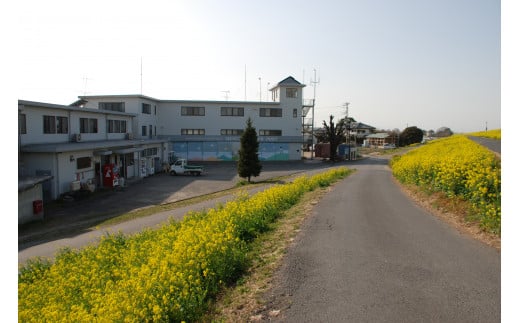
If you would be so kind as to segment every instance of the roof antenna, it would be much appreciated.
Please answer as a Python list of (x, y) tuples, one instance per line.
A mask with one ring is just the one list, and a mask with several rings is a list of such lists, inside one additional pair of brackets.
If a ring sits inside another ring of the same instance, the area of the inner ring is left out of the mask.
[(227, 102), (228, 100), (228, 98), (230, 91), (228, 90), (224, 91), (220, 91), (223, 92)]

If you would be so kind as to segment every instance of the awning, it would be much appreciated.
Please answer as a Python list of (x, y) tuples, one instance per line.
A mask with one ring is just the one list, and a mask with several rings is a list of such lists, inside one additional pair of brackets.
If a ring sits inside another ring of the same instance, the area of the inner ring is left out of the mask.
[(111, 155), (112, 153), (112, 151), (110, 150), (97, 150), (99, 151), (95, 151), (92, 153), (96, 156), (102, 156)]
[(134, 152), (139, 152), (144, 150), (144, 148), (140, 147), (139, 148), (133, 147), (129, 147), (131, 148), (126, 148), (114, 150), (113, 153), (120, 154), (126, 154)]

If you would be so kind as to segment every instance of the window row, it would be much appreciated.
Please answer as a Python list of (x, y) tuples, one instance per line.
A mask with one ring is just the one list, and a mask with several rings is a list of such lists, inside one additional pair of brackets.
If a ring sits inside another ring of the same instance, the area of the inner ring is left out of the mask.
[[(181, 129), (181, 135), (205, 135), (205, 129)], [(242, 135), (244, 131), (243, 129), (221, 129), (221, 135), (227, 135), (229, 136), (233, 135), (235, 136)], [(259, 131), (259, 135), (262, 136), (282, 136), (282, 130), (268, 130), (262, 129), (260, 130)]]
[[(181, 109), (181, 116), (205, 116), (205, 107), (194, 107), (183, 106)], [(220, 107), (220, 116), (235, 116), (244, 117), (244, 107)], [(283, 117), (283, 112), (281, 108), (261, 108), (259, 113), (260, 117)], [(293, 109), (293, 117), (297, 117), (297, 109)]]
[[(68, 117), (55, 116), (51, 116), (43, 115), (43, 134), (68, 134)], [(80, 118), (80, 133), (98, 133), (98, 119), (92, 118)], [(124, 120), (107, 120), (107, 133), (127, 133), (126, 121)], [(21, 127), (21, 133), (26, 133), (25, 123)]]
[(46, 134), (67, 134), (68, 132), (68, 117), (52, 116), (44, 115), (43, 118), (43, 133)]
[(158, 153), (158, 148), (156, 147), (154, 148), (148, 148), (144, 149), (141, 153), (141, 157), (145, 157), (156, 156)]
[(99, 104), (98, 105), (100, 110), (107, 110), (112, 111), (125, 112), (125, 102), (99, 102)]

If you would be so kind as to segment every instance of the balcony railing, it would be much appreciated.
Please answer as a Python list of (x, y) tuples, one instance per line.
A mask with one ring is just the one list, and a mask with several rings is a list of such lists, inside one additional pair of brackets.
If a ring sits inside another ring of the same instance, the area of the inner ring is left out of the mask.
[(313, 107), (314, 105), (314, 99), (304, 99), (303, 102), (303, 106), (306, 107)]

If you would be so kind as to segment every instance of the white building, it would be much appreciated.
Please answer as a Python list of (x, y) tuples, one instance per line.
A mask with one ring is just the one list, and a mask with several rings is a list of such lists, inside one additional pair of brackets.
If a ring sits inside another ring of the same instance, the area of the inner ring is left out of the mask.
[(19, 100), (19, 156), (21, 176), (46, 175), (52, 176), (51, 184), (44, 185), (44, 196), (54, 199), (80, 185), (93, 184), (99, 187), (104, 185), (104, 165), (113, 164), (119, 166), (121, 178), (129, 180), (149, 175), (161, 169), (162, 163), (167, 162), (172, 155), (194, 161), (221, 161), (236, 160), (240, 146), (240, 136), (246, 125), (247, 118), (251, 118), (260, 142), (259, 155), (260, 160), (301, 160), (303, 96), (303, 85), (290, 76), (271, 88), (273, 102), (162, 100), (140, 95), (116, 95), (84, 96), (69, 106)]
[(161, 167), (161, 163), (168, 154), (165, 140), (150, 138), (145, 140), (131, 139), (138, 114), (100, 109), (92, 109), (18, 100), (19, 128), (19, 176), (52, 176), (51, 180), (43, 185), (43, 196), (45, 200), (56, 199), (62, 194), (88, 185), (103, 186), (103, 170), (105, 165), (113, 164), (118, 165), (122, 179), (131, 179), (145, 176), (155, 172), (156, 167)]
[(290, 76), (271, 88), (273, 102), (160, 100), (141, 95), (125, 95), (81, 96), (83, 107), (95, 109), (107, 104), (124, 106), (127, 112), (132, 112), (139, 115), (134, 126), (137, 130), (136, 138), (151, 138), (155, 137), (165, 140), (169, 143), (169, 150), (179, 157), (194, 161), (219, 161), (236, 160), (240, 146), (240, 136), (246, 125), (246, 119), (250, 117), (259, 137), (259, 159), (264, 160), (297, 160), (301, 159), (302, 129), (302, 90), (304, 86)]

